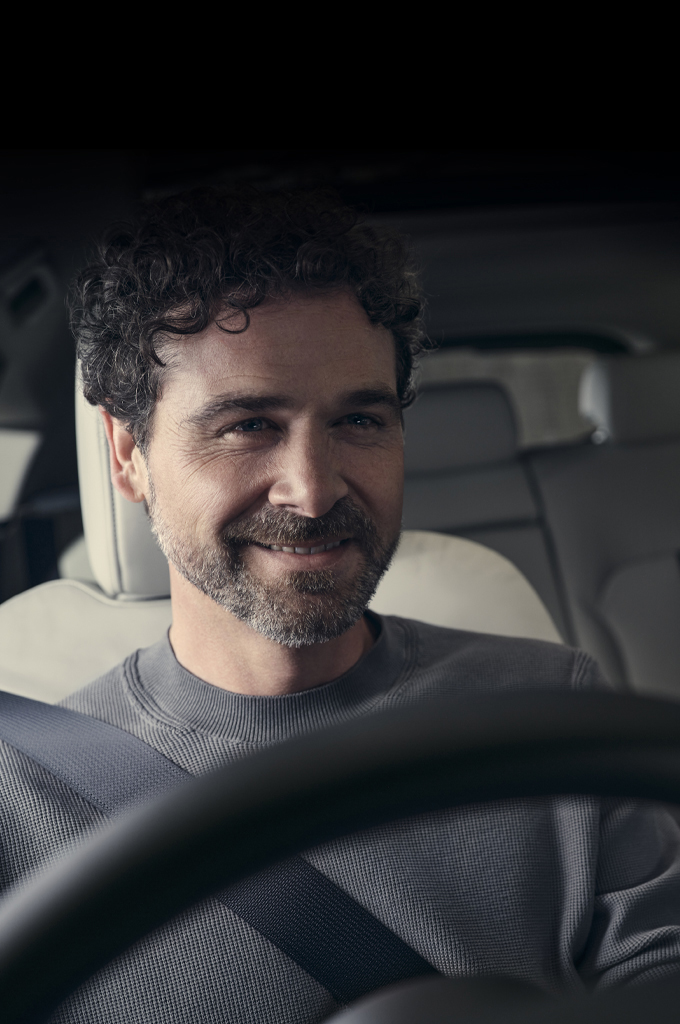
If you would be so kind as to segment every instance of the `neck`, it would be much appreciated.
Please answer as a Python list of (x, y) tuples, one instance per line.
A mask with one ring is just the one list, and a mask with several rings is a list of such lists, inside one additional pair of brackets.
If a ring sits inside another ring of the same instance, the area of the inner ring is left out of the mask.
[(298, 692), (324, 684), (344, 674), (370, 649), (375, 639), (374, 630), (365, 616), (344, 634), (327, 642), (299, 648), (289, 648), (269, 640), (210, 599), (181, 577), (171, 564), (170, 569), (173, 622), (170, 631), (170, 639), (176, 658), (185, 669), (206, 682), (237, 693), (266, 696), (283, 695)]

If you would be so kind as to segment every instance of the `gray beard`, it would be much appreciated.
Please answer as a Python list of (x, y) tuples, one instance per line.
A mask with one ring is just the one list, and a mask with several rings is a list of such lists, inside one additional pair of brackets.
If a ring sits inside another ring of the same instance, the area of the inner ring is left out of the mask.
[[(386, 542), (379, 539), (374, 522), (348, 497), (340, 499), (327, 514), (315, 519), (299, 516), (284, 509), (265, 506), (256, 514), (226, 526), (214, 547), (192, 545), (186, 537), (177, 536), (163, 520), (153, 487), (151, 483), (148, 508), (152, 529), (162, 551), (183, 577), (218, 604), (267, 638), (283, 646), (295, 648), (326, 642), (343, 634), (362, 617), (397, 548), (399, 536)], [(266, 582), (249, 571), (243, 561), (243, 550), (248, 544), (257, 543), (285, 546), (311, 546), (311, 541), (330, 540), (348, 532), (359, 546), (362, 558), (359, 568), (351, 578), (340, 580), (332, 569), (288, 571), (278, 583)]]

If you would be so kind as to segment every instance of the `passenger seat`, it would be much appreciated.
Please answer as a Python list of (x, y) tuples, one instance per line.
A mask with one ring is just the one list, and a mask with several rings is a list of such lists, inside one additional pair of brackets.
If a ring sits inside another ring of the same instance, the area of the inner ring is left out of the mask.
[(542, 513), (532, 483), (519, 452), (515, 416), (508, 394), (494, 382), (455, 382), (423, 389), (413, 406), (405, 411), (405, 473), (404, 525), (407, 530), (435, 531), (470, 539), (496, 551), (514, 563), (537, 591), (565, 641), (574, 642), (560, 589), (559, 576)]
[(597, 427), (591, 443), (531, 454), (529, 461), (554, 541), (572, 617), (576, 642), (596, 657), (611, 680), (640, 692), (680, 698), (680, 353), (649, 356), (615, 356), (598, 359), (582, 378), (580, 409)]

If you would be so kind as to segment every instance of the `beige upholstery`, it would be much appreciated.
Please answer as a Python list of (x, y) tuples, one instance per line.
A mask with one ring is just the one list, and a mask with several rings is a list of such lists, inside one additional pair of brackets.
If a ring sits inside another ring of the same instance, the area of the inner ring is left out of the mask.
[(99, 410), (86, 402), (78, 385), (76, 391), (76, 419), (78, 459), (82, 513), (89, 560), (94, 577), (104, 593), (111, 597), (130, 599), (169, 596), (169, 578), (167, 562), (150, 531), (144, 505), (128, 502), (113, 487), (110, 480), (108, 446)]
[[(78, 398), (77, 420), (79, 468), (88, 553), (95, 583), (69, 578), (50, 582), (18, 595), (0, 606), (0, 688), (47, 701), (56, 701), (105, 672), (136, 648), (151, 645), (163, 636), (171, 622), (167, 565), (153, 538), (143, 506), (125, 503), (111, 488), (105, 437), (98, 413)], [(395, 560), (379, 587), (371, 607), (378, 612), (412, 617), (438, 625), (560, 642), (559, 635), (546, 609), (528, 582), (508, 560), (482, 545), (461, 538), (423, 531), (405, 531)]]
[(394, 614), (442, 626), (509, 636), (528, 637), (560, 643), (561, 638), (543, 603), (525, 578), (510, 561), (490, 549), (470, 540), (427, 531), (404, 531), (397, 556), (378, 588), (370, 607), (381, 614)]
[(111, 599), (95, 586), (75, 580), (59, 580), (46, 583), (16, 596), (0, 606), (0, 689), (54, 703), (99, 676), (137, 648), (151, 645), (163, 636), (171, 622), (170, 599), (134, 602)]

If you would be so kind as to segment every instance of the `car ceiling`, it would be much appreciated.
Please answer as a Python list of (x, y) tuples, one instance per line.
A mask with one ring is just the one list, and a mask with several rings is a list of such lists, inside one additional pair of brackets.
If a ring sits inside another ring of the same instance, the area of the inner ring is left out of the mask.
[(0, 190), (0, 267), (33, 243), (45, 246), (62, 288), (103, 226), (132, 210), (139, 199), (157, 198), (191, 186), (255, 184), (258, 188), (331, 186), (374, 218), (405, 229), (413, 238), (428, 294), (430, 331), (439, 339), (451, 341), (495, 333), (591, 330), (623, 334), (630, 342), (673, 348), (680, 343), (680, 302), (676, 285), (680, 263), (680, 153), (658, 151), (210, 150), (5, 150), (1, 159)]
[[(70, 279), (105, 226), (132, 211), (140, 199), (155, 199), (192, 186), (253, 184), (258, 188), (331, 186), (374, 220), (402, 229), (411, 237), (428, 299), (428, 330), (444, 346), (483, 348), (543, 347), (574, 344), (593, 345), (592, 337), (635, 352), (680, 345), (680, 153), (663, 151), (337, 150), (51, 150), (4, 150), (0, 162), (0, 363), (16, 357), (17, 344), (32, 352), (39, 364), (21, 400), (0, 394), (0, 427), (60, 423), (65, 438), (72, 433), (73, 348), (62, 302)], [(55, 298), (51, 315), (12, 339), (12, 317), (36, 300), (36, 281), (29, 278), (23, 291), (15, 291), (16, 269), (28, 260), (52, 277)], [(63, 461), (43, 449), (40, 489), (64, 480)], [(52, 483), (48, 466), (62, 464)]]

